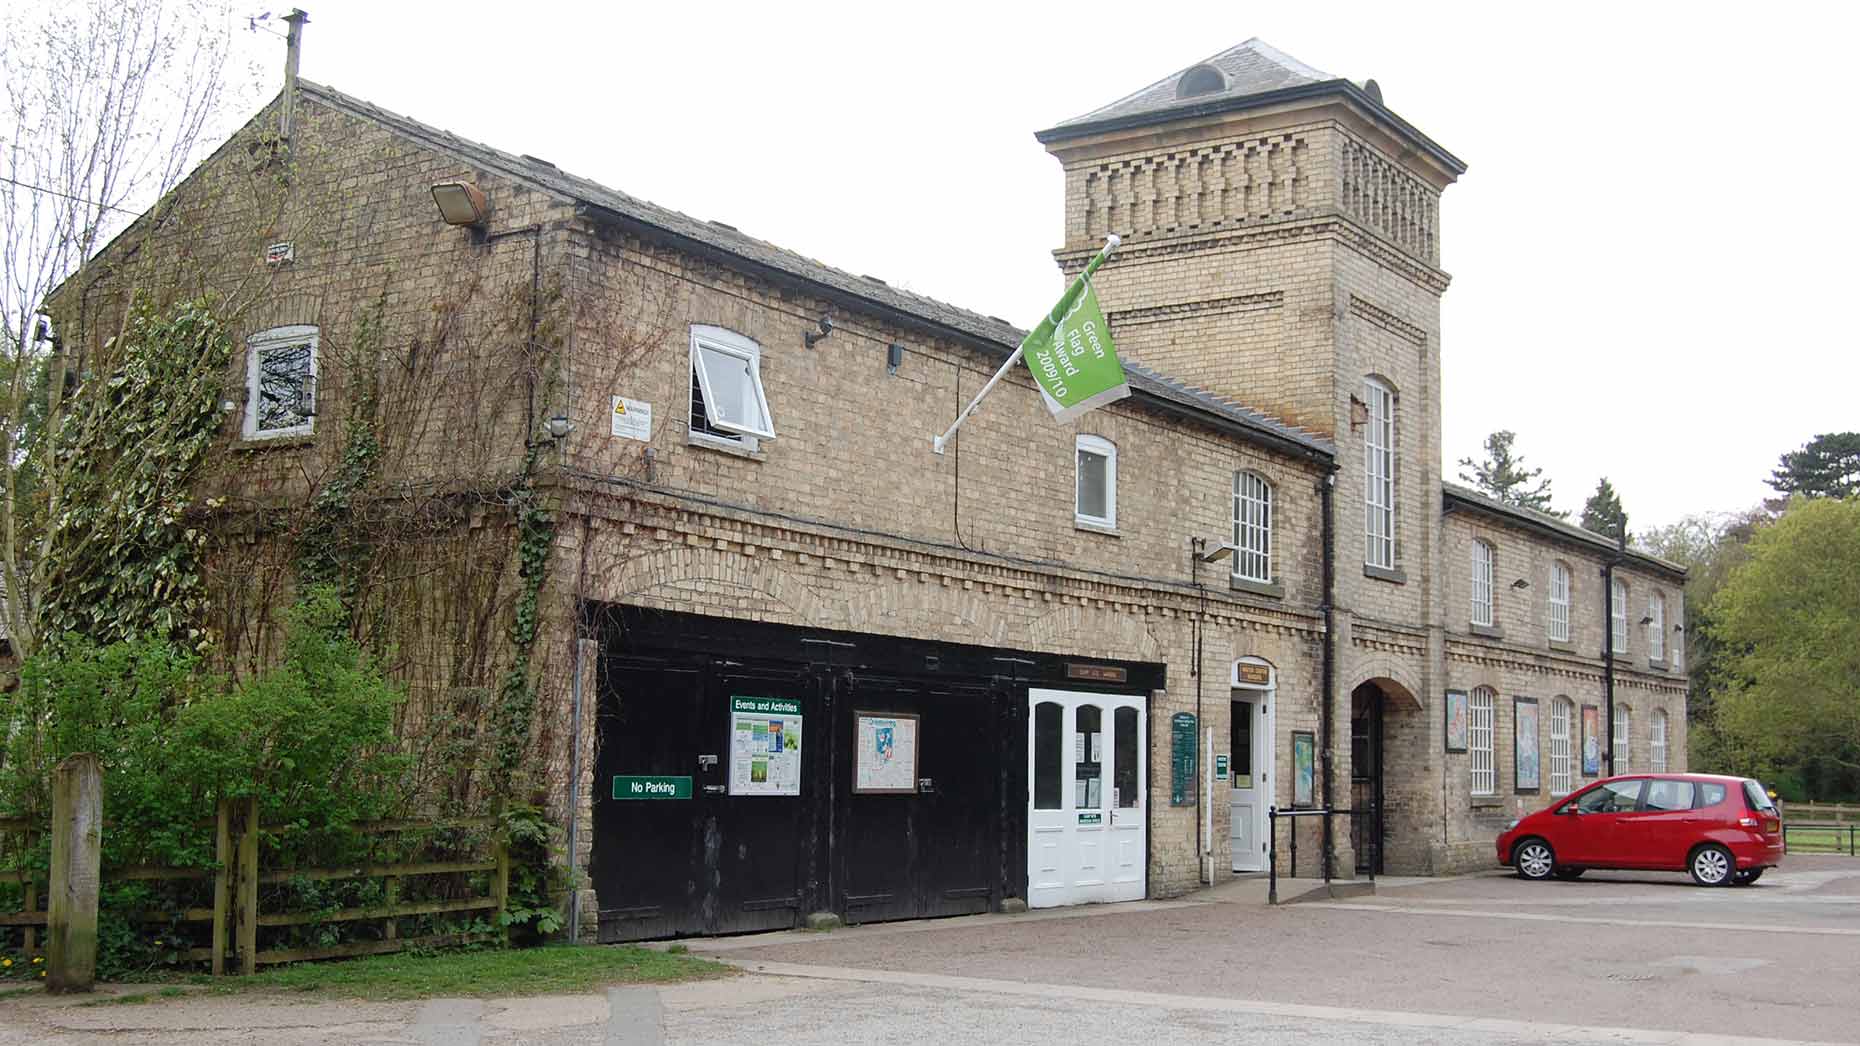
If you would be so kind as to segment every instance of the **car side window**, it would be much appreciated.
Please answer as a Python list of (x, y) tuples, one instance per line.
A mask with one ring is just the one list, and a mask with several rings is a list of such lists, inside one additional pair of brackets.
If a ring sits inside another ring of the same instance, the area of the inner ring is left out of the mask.
[(1643, 782), (1639, 780), (1606, 782), (1579, 797), (1577, 807), (1582, 814), (1630, 812), (1634, 809), (1638, 801)]
[(1697, 808), (1704, 808), (1714, 806), (1722, 802), (1726, 795), (1725, 785), (1707, 782), (1699, 784)]
[(1694, 786), (1690, 781), (1664, 779), (1654, 779), (1649, 781), (1643, 806), (1647, 811), (1666, 812), (1688, 810), (1693, 806)]

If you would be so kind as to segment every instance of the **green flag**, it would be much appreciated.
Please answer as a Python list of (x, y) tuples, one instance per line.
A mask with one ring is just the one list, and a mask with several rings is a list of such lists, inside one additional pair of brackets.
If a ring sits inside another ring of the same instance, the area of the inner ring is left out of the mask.
[(1054, 419), (1067, 422), (1092, 410), (1128, 396), (1130, 391), (1090, 277), (1108, 255), (1108, 250), (1095, 256), (1050, 312), (1024, 339), (1020, 349)]

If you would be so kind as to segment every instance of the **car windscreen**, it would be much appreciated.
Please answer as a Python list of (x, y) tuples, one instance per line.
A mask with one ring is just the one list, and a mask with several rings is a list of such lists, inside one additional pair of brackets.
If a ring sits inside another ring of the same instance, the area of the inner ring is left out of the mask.
[(1768, 795), (1767, 791), (1759, 781), (1746, 779), (1743, 783), (1743, 787), (1749, 808), (1753, 810), (1769, 813), (1776, 813), (1776, 807)]

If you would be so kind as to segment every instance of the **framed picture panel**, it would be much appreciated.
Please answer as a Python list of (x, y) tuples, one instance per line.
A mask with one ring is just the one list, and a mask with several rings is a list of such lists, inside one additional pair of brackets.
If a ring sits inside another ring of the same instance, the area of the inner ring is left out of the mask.
[(1293, 778), (1293, 791), (1292, 804), (1294, 808), (1310, 808), (1315, 806), (1315, 735), (1309, 731), (1293, 731), (1291, 735)]
[(1541, 756), (1539, 744), (1539, 704), (1534, 698), (1514, 697), (1514, 787), (1517, 792), (1537, 792), (1541, 787)]
[(1463, 753), (1469, 750), (1468, 692), (1448, 690), (1445, 694), (1444, 714), (1445, 718), (1445, 748), (1447, 752)]
[(1582, 774), (1586, 777), (1599, 776), (1601, 768), (1600, 711), (1598, 706), (1584, 704), (1580, 711), (1581, 733), (1581, 754)]

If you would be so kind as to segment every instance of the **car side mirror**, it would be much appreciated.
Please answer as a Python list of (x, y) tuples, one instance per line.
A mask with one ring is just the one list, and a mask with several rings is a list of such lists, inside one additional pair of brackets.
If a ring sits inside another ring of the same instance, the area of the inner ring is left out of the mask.
[(1573, 804), (1557, 810), (1560, 815), (1576, 816), (1580, 814), (1580, 808)]

